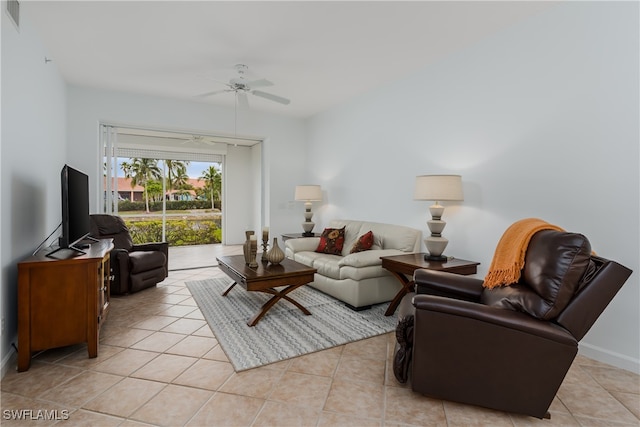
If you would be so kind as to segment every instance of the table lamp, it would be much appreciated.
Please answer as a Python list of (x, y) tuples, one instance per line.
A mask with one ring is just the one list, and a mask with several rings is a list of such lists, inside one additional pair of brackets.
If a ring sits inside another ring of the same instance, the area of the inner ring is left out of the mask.
[(429, 254), (425, 255), (425, 260), (446, 261), (447, 257), (442, 255), (449, 241), (441, 235), (446, 223), (441, 219), (444, 211), (444, 207), (438, 203), (441, 201), (463, 201), (463, 192), (461, 179), (461, 175), (424, 175), (416, 177), (414, 196), (414, 200), (427, 200), (436, 202), (429, 209), (432, 219), (427, 222), (431, 235), (424, 240)]
[(315, 225), (311, 220), (313, 215), (311, 208), (313, 201), (322, 201), (322, 191), (320, 185), (300, 185), (295, 187), (295, 201), (305, 201), (305, 222), (302, 223), (302, 227), (304, 231), (302, 234), (305, 237), (311, 237), (314, 235), (312, 231)]

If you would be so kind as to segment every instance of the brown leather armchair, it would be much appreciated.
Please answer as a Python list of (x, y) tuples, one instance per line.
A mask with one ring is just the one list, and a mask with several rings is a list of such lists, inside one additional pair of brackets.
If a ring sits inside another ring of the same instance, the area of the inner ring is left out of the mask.
[(136, 292), (146, 288), (154, 286), (165, 279), (168, 274), (168, 242), (162, 242), (138, 244), (134, 244), (128, 229), (122, 218), (118, 216), (102, 214), (93, 214), (91, 218), (91, 236), (95, 238), (112, 238), (114, 242), (114, 248), (111, 253), (111, 266), (114, 278), (111, 284), (111, 294), (126, 294)]
[(520, 281), (509, 286), (487, 289), (482, 286), (483, 281), (475, 278), (428, 270), (417, 270), (414, 274), (416, 293), (407, 295), (400, 305), (394, 368), (397, 379), (402, 382), (410, 380), (413, 391), (434, 397), (542, 418), (550, 416), (547, 411), (578, 351), (578, 344), (631, 274), (631, 270), (615, 262), (593, 255), (588, 240), (581, 234), (545, 230), (535, 233), (529, 244)]

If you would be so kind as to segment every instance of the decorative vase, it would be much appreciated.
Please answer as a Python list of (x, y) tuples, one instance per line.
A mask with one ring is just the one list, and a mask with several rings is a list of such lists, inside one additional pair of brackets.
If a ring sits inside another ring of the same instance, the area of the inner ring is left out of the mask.
[(249, 255), (249, 259), (248, 266), (251, 268), (256, 268), (258, 265), (256, 261), (257, 249), (257, 236), (253, 235), (251, 237), (250, 235)]
[(250, 263), (250, 252), (251, 246), (250, 239), (251, 241), (251, 236), (255, 234), (253, 230), (248, 230), (246, 231), (245, 232), (246, 240), (244, 244), (243, 245), (243, 252), (246, 265)]
[(269, 236), (268, 227), (264, 227), (263, 229), (262, 236), (262, 251), (261, 262), (266, 263), (269, 261), (266, 259), (266, 255), (268, 251), (268, 242)]
[(278, 264), (285, 258), (285, 254), (279, 246), (278, 247), (277, 238), (274, 237), (272, 247), (267, 253), (266, 257), (267, 261), (273, 264)]

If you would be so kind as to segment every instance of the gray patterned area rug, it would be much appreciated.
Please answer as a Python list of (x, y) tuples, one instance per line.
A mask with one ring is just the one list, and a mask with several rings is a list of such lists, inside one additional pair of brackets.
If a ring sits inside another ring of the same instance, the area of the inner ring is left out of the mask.
[(378, 304), (367, 310), (357, 312), (348, 308), (341, 302), (307, 286), (301, 287), (288, 294), (307, 308), (312, 314), (308, 316), (286, 300), (279, 300), (254, 328), (247, 326), (247, 322), (271, 296), (260, 292), (248, 292), (238, 285), (224, 298), (222, 294), (232, 281), (227, 278), (214, 278), (203, 280), (185, 282), (187, 286), (217, 339), (236, 371), (241, 371), (268, 364), (393, 331), (396, 325), (396, 316), (383, 316), (388, 304)]

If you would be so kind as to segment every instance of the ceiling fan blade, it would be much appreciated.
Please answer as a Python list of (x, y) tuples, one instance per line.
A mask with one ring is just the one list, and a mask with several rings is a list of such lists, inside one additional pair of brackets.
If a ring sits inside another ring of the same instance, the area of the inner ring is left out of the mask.
[(290, 100), (279, 96), (256, 90), (250, 92), (254, 95), (277, 102), (286, 105), (290, 104)]
[(249, 109), (249, 104), (247, 95), (243, 92), (241, 92), (237, 94), (238, 98), (238, 103), (242, 110), (243, 109)]
[(273, 83), (266, 79), (260, 79), (258, 80), (250, 81), (246, 84), (251, 87), (253, 88), (256, 87), (262, 87), (273, 86)]
[(214, 95), (221, 93), (232, 91), (232, 89), (222, 89), (224, 90), (219, 90), (205, 93), (198, 95), (195, 96), (201, 98), (203, 97), (206, 97)]
[(198, 78), (205, 79), (209, 81), (211, 81), (227, 86), (229, 86), (229, 81), (224, 81), (210, 76), (206, 74), (200, 73), (197, 74)]

